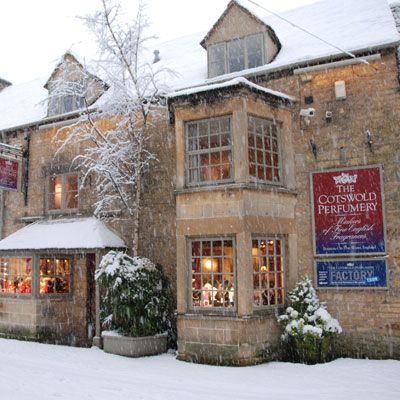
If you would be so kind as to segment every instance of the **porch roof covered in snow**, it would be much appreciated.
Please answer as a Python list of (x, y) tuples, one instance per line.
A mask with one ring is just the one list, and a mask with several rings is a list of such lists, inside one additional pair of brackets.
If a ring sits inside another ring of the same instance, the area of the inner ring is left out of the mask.
[(39, 221), (31, 224), (21, 229), (0, 241), (0, 251), (43, 250), (56, 250), (89, 249), (126, 248), (126, 246), (122, 239), (109, 229), (103, 222), (92, 217), (90, 218), (79, 218)]

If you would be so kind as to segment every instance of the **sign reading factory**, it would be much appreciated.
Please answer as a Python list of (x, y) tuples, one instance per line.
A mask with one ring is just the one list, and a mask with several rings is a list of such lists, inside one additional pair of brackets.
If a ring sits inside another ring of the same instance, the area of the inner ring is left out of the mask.
[(385, 254), (385, 237), (382, 202), (382, 180), (380, 167), (364, 167), (344, 170), (317, 172), (312, 174), (312, 188), (314, 235), (314, 251), (316, 256), (349, 254)]
[(345, 288), (387, 288), (387, 269), (386, 260), (381, 258), (377, 258), (379, 259), (345, 260), (316, 261), (317, 286), (320, 288), (336, 288), (340, 287)]

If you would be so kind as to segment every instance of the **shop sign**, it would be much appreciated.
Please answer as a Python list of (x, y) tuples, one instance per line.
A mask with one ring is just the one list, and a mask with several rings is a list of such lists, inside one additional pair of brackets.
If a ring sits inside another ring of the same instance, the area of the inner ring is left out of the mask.
[(19, 186), (20, 166), (20, 162), (16, 160), (9, 159), (4, 157), (0, 157), (0, 189), (18, 190)]
[(385, 254), (385, 233), (383, 215), (382, 184), (382, 172), (379, 166), (368, 167), (317, 172), (311, 174), (311, 188), (314, 240), (314, 252), (316, 256), (326, 255)]
[(318, 288), (387, 288), (387, 264), (385, 259), (364, 259), (360, 260), (342, 260), (316, 261), (316, 276)]

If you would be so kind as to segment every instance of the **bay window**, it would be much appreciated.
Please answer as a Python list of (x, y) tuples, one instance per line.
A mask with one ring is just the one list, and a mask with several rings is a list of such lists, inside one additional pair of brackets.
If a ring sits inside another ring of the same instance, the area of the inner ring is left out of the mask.
[(249, 173), (250, 177), (258, 181), (263, 181), (273, 183), (281, 183), (280, 150), (278, 132), (278, 125), (272, 121), (265, 119), (249, 116), (248, 123), (248, 146), (249, 168)]
[(284, 302), (284, 282), (283, 255), (282, 240), (280, 239), (265, 237), (255, 237), (252, 241), (253, 286), (253, 303), (255, 307), (261, 307), (277, 305), (282, 305)]
[(202, 307), (216, 309), (223, 309), (235, 307), (235, 288), (234, 281), (235, 275), (234, 242), (232, 238), (211, 238), (209, 239), (190, 240), (191, 268), (191, 294), (192, 304), (193, 308)]
[(186, 180), (188, 185), (211, 184), (218, 182), (226, 182), (232, 180), (232, 144), (231, 121), (231, 117), (223, 117), (186, 123)]

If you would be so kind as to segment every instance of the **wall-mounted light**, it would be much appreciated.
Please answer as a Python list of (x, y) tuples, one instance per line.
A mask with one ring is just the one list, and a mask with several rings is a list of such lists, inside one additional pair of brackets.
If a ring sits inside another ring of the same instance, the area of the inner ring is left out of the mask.
[(326, 111), (325, 114), (325, 121), (329, 123), (332, 122), (333, 117), (333, 113), (330, 111)]

